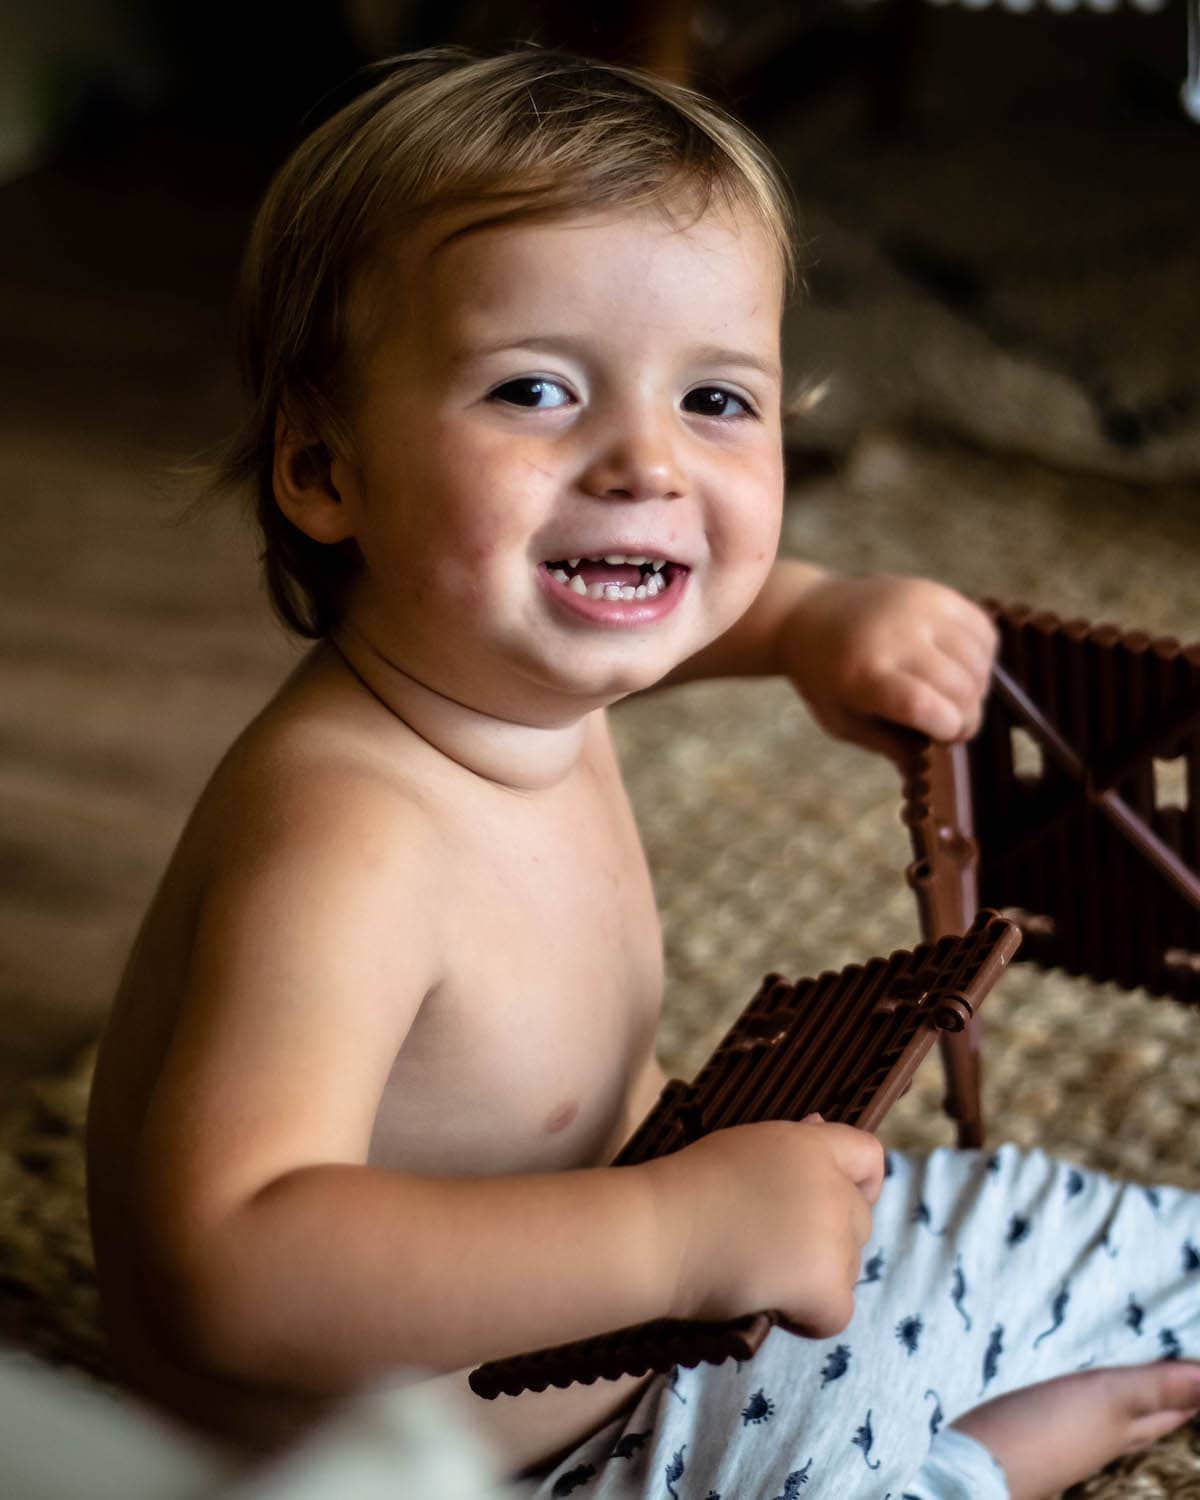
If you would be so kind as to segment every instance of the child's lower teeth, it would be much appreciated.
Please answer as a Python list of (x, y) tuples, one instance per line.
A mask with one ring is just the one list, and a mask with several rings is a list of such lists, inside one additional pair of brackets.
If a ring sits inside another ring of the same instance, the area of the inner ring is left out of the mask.
[(625, 602), (655, 597), (667, 587), (666, 581), (659, 574), (651, 574), (646, 581), (638, 585), (595, 582), (586, 585), (579, 576), (569, 578), (562, 570), (555, 570), (551, 576), (575, 593), (598, 600)]

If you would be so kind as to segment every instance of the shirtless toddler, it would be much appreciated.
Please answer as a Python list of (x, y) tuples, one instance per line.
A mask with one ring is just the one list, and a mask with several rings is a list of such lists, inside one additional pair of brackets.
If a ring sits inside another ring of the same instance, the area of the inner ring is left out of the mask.
[[(267, 578), (278, 613), (316, 645), (220, 764), (186, 828), (134, 948), (101, 1049), (89, 1123), (89, 1195), (101, 1287), (114, 1355), (131, 1383), (187, 1420), (248, 1448), (279, 1445), (355, 1388), (401, 1366), (461, 1388), (475, 1363), (665, 1315), (723, 1318), (770, 1306), (811, 1340), (847, 1324), (884, 1172), (880, 1145), (864, 1132), (818, 1122), (730, 1129), (641, 1168), (605, 1167), (657, 1096), (662, 951), (651, 886), (609, 736), (604, 709), (627, 694), (708, 675), (785, 673), (830, 733), (897, 755), (904, 727), (955, 740), (976, 728), (995, 642), (987, 616), (953, 591), (919, 579), (834, 577), (804, 563), (775, 561), (782, 507), (780, 321), (792, 260), (786, 193), (758, 144), (698, 96), (641, 75), (532, 50), (483, 61), (444, 51), (393, 61), (373, 88), (302, 143), (267, 195), (248, 254), (242, 325), (254, 409), (228, 473), (255, 482)], [(1031, 1496), (1075, 1478), (1200, 1406), (1199, 1371), (1182, 1361), (1067, 1385), (1058, 1437), (1048, 1446), (1036, 1403), (1017, 1395), (959, 1421), (1007, 1466), (1013, 1495)], [(644, 1398), (650, 1382), (628, 1379), (475, 1406), (512, 1470), (542, 1470)]]

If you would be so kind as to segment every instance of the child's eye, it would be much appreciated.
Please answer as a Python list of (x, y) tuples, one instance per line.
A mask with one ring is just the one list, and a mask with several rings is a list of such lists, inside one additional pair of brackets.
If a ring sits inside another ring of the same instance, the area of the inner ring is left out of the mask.
[(718, 418), (737, 418), (755, 415), (748, 400), (722, 387), (714, 386), (702, 386), (689, 391), (682, 400), (683, 409), (693, 414)]
[(489, 399), (525, 408), (548, 409), (564, 406), (572, 399), (569, 392), (559, 383), (546, 377), (523, 377), (506, 382), (491, 392)]

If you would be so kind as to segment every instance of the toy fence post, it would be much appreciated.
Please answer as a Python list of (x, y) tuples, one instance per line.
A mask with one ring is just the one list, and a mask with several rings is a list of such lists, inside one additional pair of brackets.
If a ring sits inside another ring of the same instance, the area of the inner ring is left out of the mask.
[[(905, 786), (904, 820), (910, 828), (915, 859), (905, 874), (917, 900), (923, 938), (929, 942), (968, 931), (978, 912), (978, 848), (974, 836), (966, 745), (940, 746), (927, 741), (916, 753)], [(938, 1038), (946, 1084), (945, 1113), (955, 1121), (959, 1148), (977, 1148), (983, 1144), (981, 1021), (975, 1016), (962, 1031), (944, 1031)]]

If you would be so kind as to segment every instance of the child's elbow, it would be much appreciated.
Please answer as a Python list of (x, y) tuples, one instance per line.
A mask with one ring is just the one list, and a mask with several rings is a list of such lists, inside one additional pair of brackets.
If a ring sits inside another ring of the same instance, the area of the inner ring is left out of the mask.
[(156, 1244), (140, 1257), (139, 1276), (147, 1335), (175, 1365), (189, 1374), (244, 1379), (243, 1366), (247, 1330), (240, 1328), (235, 1288), (229, 1284), (222, 1287), (213, 1267), (203, 1265), (203, 1251), (183, 1254), (173, 1247), (173, 1253)]
[(231, 1223), (218, 1230), (185, 1229), (177, 1222), (170, 1229), (154, 1225), (141, 1236), (139, 1273), (148, 1334), (171, 1362), (189, 1374), (253, 1384), (273, 1383), (271, 1343), (245, 1274), (229, 1247), (237, 1226)]

